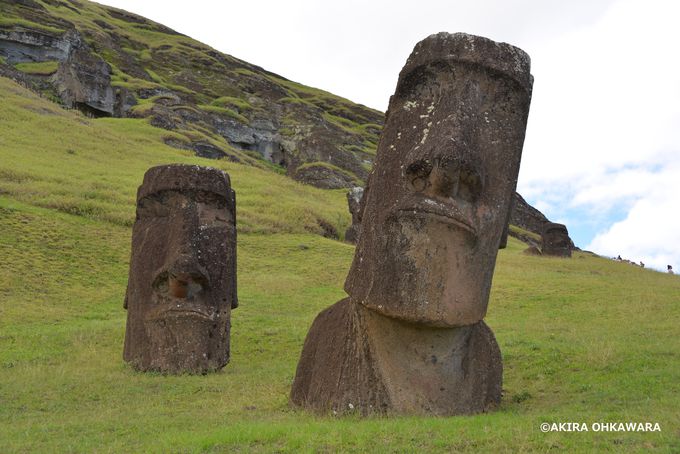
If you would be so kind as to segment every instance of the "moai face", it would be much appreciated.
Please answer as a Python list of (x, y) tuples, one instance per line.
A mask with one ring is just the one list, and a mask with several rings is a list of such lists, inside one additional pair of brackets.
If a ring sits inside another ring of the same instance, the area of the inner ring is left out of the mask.
[(138, 191), (136, 220), (133, 228), (131, 261), (126, 300), (128, 313), (124, 358), (140, 370), (154, 370), (172, 373), (190, 372), (199, 373), (224, 367), (229, 359), (230, 310), (237, 306), (236, 283), (236, 249), (235, 196), (227, 174), (217, 169), (184, 165), (166, 165), (149, 169)]
[(427, 38), (416, 46), (400, 75), (396, 91), (391, 99), (373, 173), (370, 177), (362, 233), (345, 289), (353, 300), (385, 315), (433, 326), (461, 326), (477, 322), (485, 316), (497, 252), (509, 213), (511, 199), (515, 190), (530, 101), (532, 80), (529, 71), (529, 58), (521, 49), (470, 35), (444, 33)]
[(542, 236), (542, 251), (544, 255), (548, 255), (566, 257), (571, 257), (571, 242), (566, 225), (555, 223), (546, 223), (543, 229)]

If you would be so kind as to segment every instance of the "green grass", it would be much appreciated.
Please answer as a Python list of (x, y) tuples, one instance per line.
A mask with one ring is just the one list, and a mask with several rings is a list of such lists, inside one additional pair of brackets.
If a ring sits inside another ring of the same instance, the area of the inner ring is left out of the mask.
[(313, 162), (308, 162), (303, 164), (296, 168), (296, 173), (308, 169), (321, 167), (343, 175), (350, 179), (354, 180), (354, 184), (357, 185), (360, 183), (360, 179), (355, 175), (350, 172), (325, 161), (317, 161)]
[(59, 66), (59, 61), (46, 61), (44, 62), (35, 62), (19, 63), (15, 65), (16, 69), (25, 73), (33, 75), (49, 75), (54, 74), (57, 70)]
[(65, 30), (60, 28), (47, 25), (32, 21), (18, 17), (11, 17), (5, 16), (0, 18), (0, 27), (19, 27), (42, 31), (50, 34), (59, 35), (65, 32)]
[(517, 235), (524, 236), (531, 239), (535, 241), (539, 244), (541, 243), (541, 236), (538, 234), (529, 231), (514, 225), (510, 225), (510, 231), (516, 234)]
[(211, 105), (219, 107), (235, 109), (240, 112), (252, 110), (253, 107), (247, 101), (240, 98), (225, 96), (216, 99), (211, 102)]
[(203, 111), (225, 116), (235, 119), (241, 123), (248, 124), (249, 120), (244, 116), (232, 109), (213, 105), (198, 105), (197, 107)]
[[(316, 313), (344, 296), (342, 287), (354, 250), (352, 246), (320, 237), (317, 219), (326, 219), (342, 232), (349, 222), (344, 191), (324, 191), (302, 185), (272, 171), (228, 162), (205, 160), (162, 144), (162, 138), (174, 133), (150, 127), (145, 120), (91, 119), (63, 110), (0, 77), (0, 344), (0, 438), (3, 452), (453, 452), (649, 452), (680, 451), (680, 337), (678, 333), (680, 278), (576, 252), (573, 259), (525, 256), (525, 245), (512, 238), (499, 254), (487, 320), (494, 331), (504, 356), (504, 398), (499, 410), (490, 414), (445, 418), (417, 417), (319, 417), (288, 407), (287, 398), (304, 337)], [(126, 314), (122, 307), (127, 277), (135, 192), (147, 167), (172, 161), (215, 166), (228, 171), (237, 194), (239, 307), (232, 317), (232, 361), (222, 372), (203, 376), (165, 376), (133, 372), (121, 359)], [(540, 433), (540, 422), (650, 421), (661, 424), (662, 433)]]

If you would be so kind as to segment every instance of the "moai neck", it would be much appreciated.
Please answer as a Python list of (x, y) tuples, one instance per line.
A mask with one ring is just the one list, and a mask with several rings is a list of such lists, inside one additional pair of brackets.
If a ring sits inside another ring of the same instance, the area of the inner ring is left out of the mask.
[[(400, 413), (447, 415), (470, 412), (470, 408), (475, 407), (473, 412), (482, 412), (493, 406), (500, 394), (502, 375), (500, 352), (490, 329), (482, 322), (467, 326), (450, 328), (434, 328), (410, 323), (384, 316), (357, 303), (357, 309), (364, 321), (373, 357), (394, 410)], [(496, 363), (497, 367), (487, 367)]]

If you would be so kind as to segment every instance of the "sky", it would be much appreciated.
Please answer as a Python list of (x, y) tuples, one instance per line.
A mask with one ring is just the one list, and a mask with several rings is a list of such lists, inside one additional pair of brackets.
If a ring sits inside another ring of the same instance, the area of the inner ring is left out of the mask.
[(607, 256), (620, 256), (665, 272), (668, 263), (680, 271), (680, 12), (680, 2), (673, 0), (434, 0), (405, 1), (401, 0), (345, 0), (337, 3), (318, 0), (181, 1), (165, 0), (98, 0), (102, 3), (143, 15), (231, 55), (301, 83), (319, 88), (385, 112), (399, 72), (416, 42), (439, 31), (472, 33), (519, 46), (531, 56), (534, 89), (517, 191), (551, 220), (566, 224), (577, 246)]

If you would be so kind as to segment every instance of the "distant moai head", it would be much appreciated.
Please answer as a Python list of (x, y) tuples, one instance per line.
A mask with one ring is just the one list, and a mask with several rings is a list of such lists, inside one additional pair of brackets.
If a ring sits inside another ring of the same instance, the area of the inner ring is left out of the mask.
[(439, 33), (418, 43), (400, 74), (395, 94), (391, 98), (373, 172), (369, 177), (361, 235), (345, 288), (353, 300), (387, 316), (434, 326), (461, 326), (477, 322), (485, 316), (497, 252), (509, 214), (511, 200), (515, 190), (531, 96), (532, 80), (529, 56), (517, 47), (472, 35)]
[(557, 223), (551, 223), (549, 222), (544, 225), (542, 233), (542, 251), (543, 255), (566, 257), (571, 257), (572, 253), (572, 243), (565, 225)]
[(364, 200), (365, 189), (361, 187), (353, 187), (348, 191), (347, 196), (349, 211), (352, 217), (352, 223), (345, 232), (345, 241), (356, 243), (360, 234), (363, 205), (362, 201)]
[(137, 194), (136, 220), (133, 228), (131, 258), (126, 301), (128, 314), (123, 358), (139, 370), (153, 370), (171, 373), (191, 372), (201, 373), (223, 367), (229, 360), (230, 311), (237, 306), (235, 196), (226, 173), (217, 169), (186, 165), (165, 165), (148, 169)]

